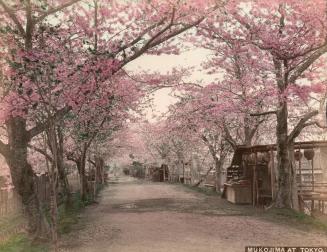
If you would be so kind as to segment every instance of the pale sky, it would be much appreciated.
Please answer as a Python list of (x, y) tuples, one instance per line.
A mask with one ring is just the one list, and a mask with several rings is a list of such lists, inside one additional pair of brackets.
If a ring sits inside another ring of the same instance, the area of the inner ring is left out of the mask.
[[(203, 61), (205, 60), (208, 55), (208, 50), (202, 49), (195, 49), (190, 51), (185, 52), (179, 55), (159, 55), (161, 56), (146, 55), (142, 56), (129, 64), (125, 69), (132, 71), (142, 71), (146, 70), (150, 72), (153, 71), (158, 71), (164, 73), (171, 70), (176, 67), (194, 67), (198, 69)], [(168, 106), (174, 102), (174, 98), (168, 95), (171, 90), (167, 89), (163, 89), (158, 91), (154, 95), (154, 113), (150, 110), (147, 111), (147, 119), (151, 120), (153, 115), (158, 115), (164, 112), (167, 112)], [(192, 80), (201, 80), (208, 81), (209, 77), (199, 71), (195, 71), (191, 77)]]

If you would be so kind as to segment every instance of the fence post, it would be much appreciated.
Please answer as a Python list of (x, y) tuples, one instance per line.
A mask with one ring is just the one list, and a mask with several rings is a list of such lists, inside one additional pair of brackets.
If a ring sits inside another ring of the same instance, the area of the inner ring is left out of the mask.
[(5, 214), (8, 214), (8, 202), (9, 200), (8, 195), (8, 191), (7, 190), (3, 190), (4, 195), (5, 195), (4, 199), (4, 203), (5, 207), (4, 210)]
[(2, 192), (2, 190), (0, 190), (0, 216), (1, 216), (5, 215), (3, 213), (4, 200), (2, 199), (4, 198)]

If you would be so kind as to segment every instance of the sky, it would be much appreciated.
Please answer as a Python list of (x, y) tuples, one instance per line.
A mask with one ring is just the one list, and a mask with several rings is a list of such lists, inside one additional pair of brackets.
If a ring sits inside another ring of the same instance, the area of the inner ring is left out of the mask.
[[(208, 50), (202, 49), (195, 49), (183, 53), (179, 55), (162, 55), (158, 56), (150, 55), (146, 55), (142, 56), (129, 64), (126, 68), (126, 70), (133, 71), (158, 71), (164, 73), (171, 70), (176, 67), (194, 67), (199, 70), (201, 63), (209, 56)], [(171, 89), (165, 88), (167, 89), (162, 89), (154, 93), (153, 102), (153, 109), (148, 109), (146, 112), (146, 116), (149, 121), (156, 121), (152, 116), (157, 116), (168, 111), (168, 106), (172, 104), (176, 101), (173, 97), (169, 96)], [(209, 81), (210, 79), (205, 73), (198, 71), (194, 71), (190, 79), (195, 80), (200, 80)]]

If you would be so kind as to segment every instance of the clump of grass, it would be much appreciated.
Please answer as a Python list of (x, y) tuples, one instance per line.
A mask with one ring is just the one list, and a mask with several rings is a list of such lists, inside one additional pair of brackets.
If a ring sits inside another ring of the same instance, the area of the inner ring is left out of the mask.
[(32, 244), (31, 242), (25, 234), (17, 234), (12, 236), (10, 236), (12, 237), (4, 242), (0, 243), (0, 252), (44, 252), (48, 251), (48, 249), (47, 245), (42, 244), (36, 245), (37, 244)]

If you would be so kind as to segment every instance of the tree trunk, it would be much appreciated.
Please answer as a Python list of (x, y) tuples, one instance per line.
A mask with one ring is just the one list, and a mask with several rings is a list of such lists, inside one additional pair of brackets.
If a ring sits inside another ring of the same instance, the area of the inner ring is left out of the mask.
[(247, 115), (244, 115), (244, 128), (243, 126), (244, 134), (244, 143), (242, 143), (246, 146), (251, 146), (252, 144), (253, 134), (250, 134), (253, 132), (251, 132), (252, 130), (250, 126), (250, 122), (249, 115), (245, 114)]
[(50, 213), (51, 223), (50, 227), (51, 227), (52, 240), (54, 251), (58, 251), (58, 232), (57, 228), (58, 222), (58, 209), (57, 198), (58, 194), (57, 190), (58, 188), (57, 184), (58, 176), (58, 149), (57, 140), (54, 122), (52, 120), (50, 126), (46, 133), (48, 133), (44, 137), (44, 150), (46, 154), (47, 150), (47, 141), (49, 145), (53, 156), (53, 161), (50, 166), (47, 157), (46, 160), (46, 164), (48, 172), (50, 188)]
[(215, 181), (216, 192), (221, 192), (221, 179), (222, 181), (221, 174), (222, 174), (221, 171), (222, 167), (224, 163), (224, 158), (219, 158), (221, 159), (215, 158), (215, 162), (216, 174), (215, 172), (216, 176)]
[(279, 98), (281, 99), (279, 103), (279, 109), (277, 113), (277, 133), (276, 131), (277, 139), (277, 151), (279, 176), (278, 181), (278, 189), (276, 201), (276, 207), (281, 208), (292, 208), (292, 194), (291, 179), (292, 181), (291, 174), (291, 163), (289, 157), (288, 134), (288, 113), (287, 102), (284, 98)]
[(62, 131), (60, 127), (58, 127), (57, 130), (57, 135), (58, 139), (57, 144), (57, 167), (58, 171), (59, 179), (62, 189), (63, 192), (66, 197), (66, 202), (69, 206), (71, 199), (71, 193), (67, 176), (65, 169), (64, 160), (64, 155), (63, 136)]
[(40, 238), (49, 238), (49, 225), (43, 213), (39, 199), (38, 200), (34, 179), (35, 175), (31, 166), (27, 160), (27, 151), (29, 139), (28, 133), (26, 130), (26, 121), (21, 118), (11, 118), (6, 122), (8, 135), (8, 141), (9, 151), (7, 155), (5, 155), (6, 160), (10, 169), (13, 184), (16, 190), (21, 197), (27, 219), (28, 219), (29, 233), (34, 236)]
[(298, 188), (297, 183), (297, 179), (296, 166), (294, 156), (294, 142), (293, 142), (289, 144), (289, 155), (291, 166), (291, 168), (290, 173), (291, 171), (290, 182), (291, 191), (292, 207), (293, 209), (298, 211), (300, 210), (299, 203)]
[(210, 153), (215, 163), (215, 171), (216, 169), (215, 176), (215, 184), (216, 192), (220, 192), (221, 186), (221, 171), (224, 161), (224, 157), (217, 158), (217, 152), (215, 149), (215, 147), (208, 142), (207, 138), (203, 137), (203, 138), (206, 143)]
[(87, 200), (88, 188), (86, 173), (86, 151), (84, 147), (82, 151), (82, 152), (77, 162), (76, 162), (79, 173), (80, 178), (81, 192), (81, 198), (84, 202), (85, 201)]
[(102, 160), (101, 165), (101, 179), (102, 179), (101, 183), (104, 185), (106, 181), (105, 178), (105, 163), (103, 158), (101, 158), (101, 162)]
[(58, 153), (57, 162), (58, 176), (61, 188), (62, 188), (62, 192), (66, 198), (66, 201), (69, 202), (71, 198), (71, 192), (69, 186), (68, 180), (66, 174), (64, 166), (62, 153)]
[(102, 176), (103, 174), (102, 169), (103, 171), (103, 160), (100, 156), (96, 155), (95, 158), (95, 165), (96, 173), (96, 177), (95, 179), (97, 184), (102, 184), (103, 180)]
[(50, 181), (51, 193), (50, 198), (51, 224), (52, 241), (53, 243), (54, 251), (58, 251), (58, 211), (57, 194), (57, 190), (56, 181), (57, 177), (56, 177), (54, 164), (51, 165)]

